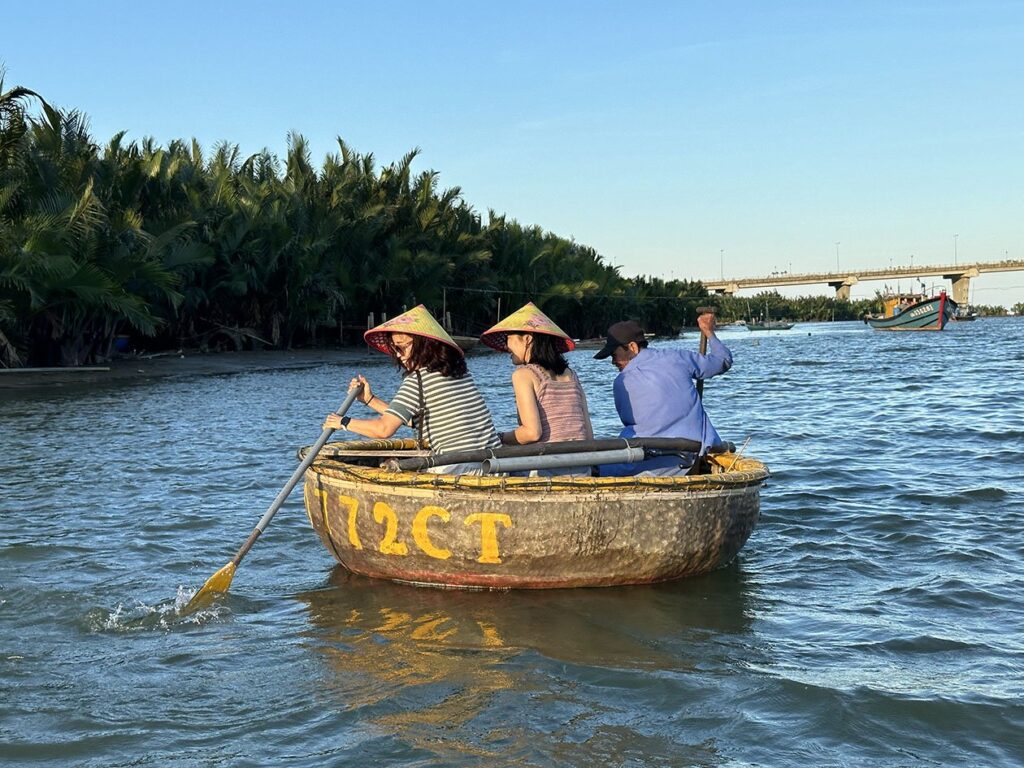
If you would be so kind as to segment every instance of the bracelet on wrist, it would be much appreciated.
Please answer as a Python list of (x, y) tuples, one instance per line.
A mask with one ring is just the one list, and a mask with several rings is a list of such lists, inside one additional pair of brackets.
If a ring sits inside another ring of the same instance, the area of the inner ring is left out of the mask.
[(351, 417), (345, 416), (340, 419), (340, 425), (343, 429), (347, 429), (348, 426), (351, 420)]

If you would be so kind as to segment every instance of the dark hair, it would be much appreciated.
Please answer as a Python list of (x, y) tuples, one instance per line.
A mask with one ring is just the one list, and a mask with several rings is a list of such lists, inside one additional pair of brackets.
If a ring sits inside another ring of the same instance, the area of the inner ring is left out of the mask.
[(409, 358), (404, 362), (400, 359), (392, 342), (392, 336), (389, 332), (386, 337), (388, 349), (403, 370), (403, 375), (407, 375), (417, 370), (435, 371), (446, 377), (459, 379), (467, 375), (468, 371), (463, 354), (446, 343), (417, 335), (411, 335), (412, 341)]
[(555, 375), (560, 375), (566, 371), (568, 364), (560, 349), (559, 339), (549, 334), (541, 333), (533, 333), (533, 343), (531, 348), (530, 363), (535, 363)]

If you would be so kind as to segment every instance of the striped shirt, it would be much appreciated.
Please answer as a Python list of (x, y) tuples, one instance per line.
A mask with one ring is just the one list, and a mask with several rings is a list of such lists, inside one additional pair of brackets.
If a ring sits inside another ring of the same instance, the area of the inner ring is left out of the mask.
[(536, 390), (541, 426), (541, 435), (538, 442), (554, 442), (590, 439), (592, 435), (586, 398), (581, 385), (574, 371), (567, 369), (571, 379), (564, 381), (560, 381), (552, 377), (552, 374), (541, 366), (531, 363), (526, 366), (537, 379)]
[(447, 377), (436, 371), (421, 371), (423, 395), (421, 402), (417, 371), (405, 377), (386, 411), (400, 419), (407, 426), (414, 427), (422, 410), (426, 411), (423, 435), (429, 443), (432, 454), (497, 447), (500, 443), (489, 411), (471, 376), (456, 378)]

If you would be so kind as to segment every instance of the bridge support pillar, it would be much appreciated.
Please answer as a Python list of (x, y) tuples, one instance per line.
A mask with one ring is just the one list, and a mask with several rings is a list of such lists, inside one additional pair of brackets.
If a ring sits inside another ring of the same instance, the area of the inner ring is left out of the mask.
[(969, 304), (969, 291), (971, 278), (980, 276), (979, 269), (973, 268), (958, 274), (951, 274), (943, 275), (943, 279), (952, 281), (952, 299), (957, 303), (965, 306)]
[(847, 276), (844, 280), (827, 283), (836, 290), (836, 299), (840, 301), (850, 301), (850, 288), (859, 282), (857, 276)]

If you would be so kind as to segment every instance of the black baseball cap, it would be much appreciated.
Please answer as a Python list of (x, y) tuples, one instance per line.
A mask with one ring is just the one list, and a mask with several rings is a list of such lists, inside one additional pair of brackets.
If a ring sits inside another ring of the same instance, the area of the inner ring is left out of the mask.
[(606, 344), (599, 352), (594, 355), (594, 359), (604, 359), (610, 356), (617, 347), (629, 345), (630, 341), (642, 346), (645, 339), (643, 328), (636, 321), (627, 320), (618, 322), (610, 326), (608, 330)]

